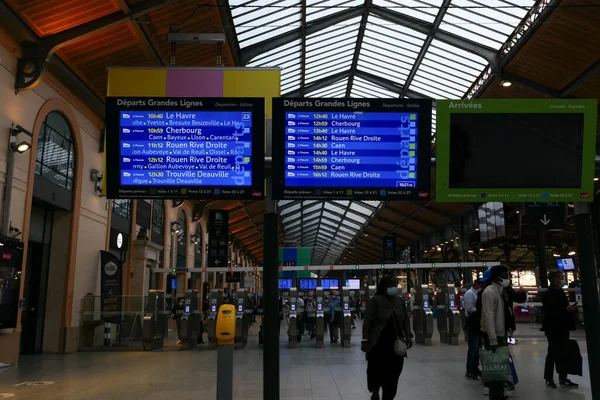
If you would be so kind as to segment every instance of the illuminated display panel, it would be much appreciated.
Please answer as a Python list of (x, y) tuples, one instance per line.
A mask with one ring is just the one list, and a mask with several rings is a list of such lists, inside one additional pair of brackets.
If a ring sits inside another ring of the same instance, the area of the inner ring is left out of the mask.
[(379, 200), (426, 199), (430, 196), (431, 138), (431, 100), (383, 99), (273, 99), (273, 156), (274, 196), (278, 199), (350, 199)]
[(109, 198), (167, 198), (190, 199), (216, 198), (221, 199), (259, 199), (263, 197), (264, 161), (264, 99), (213, 98), (124, 98), (108, 97), (106, 105), (107, 127), (107, 194)]

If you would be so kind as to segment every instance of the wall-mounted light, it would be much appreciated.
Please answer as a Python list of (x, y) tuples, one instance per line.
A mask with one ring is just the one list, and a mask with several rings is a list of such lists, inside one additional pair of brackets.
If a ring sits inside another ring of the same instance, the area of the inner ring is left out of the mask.
[(508, 80), (502, 80), (500, 84), (501, 87), (506, 87), (504, 88), (510, 87), (512, 86), (512, 82)]
[(557, 258), (561, 257), (561, 255), (559, 254), (554, 253), (553, 256)]
[(572, 256), (576, 255), (576, 252), (575, 251), (571, 251), (567, 254), (570, 256)]
[(175, 221), (171, 223), (171, 230), (173, 234), (179, 234), (181, 230), (180, 224), (176, 221)]
[(16, 152), (21, 154), (31, 149), (31, 143), (25, 140), (23, 140), (18, 143), (17, 142), (18, 137), (20, 133), (24, 133), (26, 135), (30, 137), (32, 136), (28, 131), (18, 125), (13, 125), (10, 130), (11, 135), (10, 138), (10, 148), (12, 152)]
[(102, 187), (101, 183), (103, 178), (103, 175), (96, 169), (91, 169), (90, 172), (90, 180), (95, 183), (95, 188), (94, 186), (95, 193), (99, 196), (103, 195), (102, 194)]
[(198, 245), (200, 243), (199, 236), (195, 234), (191, 235), (191, 243), (194, 245)]

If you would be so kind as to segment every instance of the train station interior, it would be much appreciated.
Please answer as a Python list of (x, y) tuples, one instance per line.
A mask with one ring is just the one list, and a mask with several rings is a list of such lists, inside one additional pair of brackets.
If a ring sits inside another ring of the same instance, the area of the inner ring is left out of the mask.
[[(600, 131), (600, 0), (0, 0), (0, 182), (2, 186), (0, 248), (0, 398), (61, 400), (65, 399), (370, 400), (462, 398), (600, 400), (600, 164), (596, 137)], [(493, 379), (495, 363), (508, 347), (506, 380)], [(493, 288), (499, 289), (497, 309), (490, 309)], [(388, 359), (378, 353), (389, 338)]]

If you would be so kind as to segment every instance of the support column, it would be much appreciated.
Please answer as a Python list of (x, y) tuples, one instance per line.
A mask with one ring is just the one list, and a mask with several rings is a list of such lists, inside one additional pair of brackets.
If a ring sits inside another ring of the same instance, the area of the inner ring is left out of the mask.
[(278, 293), (278, 260), (279, 256), (278, 241), (278, 235), (279, 217), (277, 213), (273, 212), (264, 213), (263, 243), (264, 249), (263, 288), (264, 306), (263, 336), (264, 336), (263, 359), (263, 396), (264, 400), (279, 400), (280, 395), (279, 338), (280, 331), (279, 320)]
[(538, 234), (538, 259), (539, 257), (538, 275), (539, 281), (537, 282), (540, 287), (544, 288), (548, 288), (547, 267), (547, 254), (545, 241), (546, 237), (546, 231), (541, 230)]
[(581, 281), (582, 297), (587, 346), (589, 356), (588, 359), (592, 393), (592, 399), (600, 398), (600, 380), (593, 377), (600, 377), (600, 302), (599, 293), (600, 281), (599, 279), (593, 228), (589, 208), (590, 206), (586, 203), (575, 203), (575, 216), (574, 216), (577, 238)]

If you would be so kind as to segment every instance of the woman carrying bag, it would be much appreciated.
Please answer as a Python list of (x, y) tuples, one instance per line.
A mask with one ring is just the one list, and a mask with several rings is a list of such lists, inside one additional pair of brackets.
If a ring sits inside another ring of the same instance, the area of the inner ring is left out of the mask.
[(398, 290), (396, 278), (391, 275), (385, 275), (380, 281), (377, 288), (377, 293), (367, 303), (362, 332), (363, 337), (361, 348), (366, 354), (368, 364), (367, 369), (367, 375), (368, 387), (372, 400), (380, 400), (379, 390), (382, 389), (382, 400), (392, 400), (396, 397), (398, 382), (408, 350), (412, 345), (412, 336), (409, 323), (409, 317), (405, 303), (402, 298), (398, 297)]

